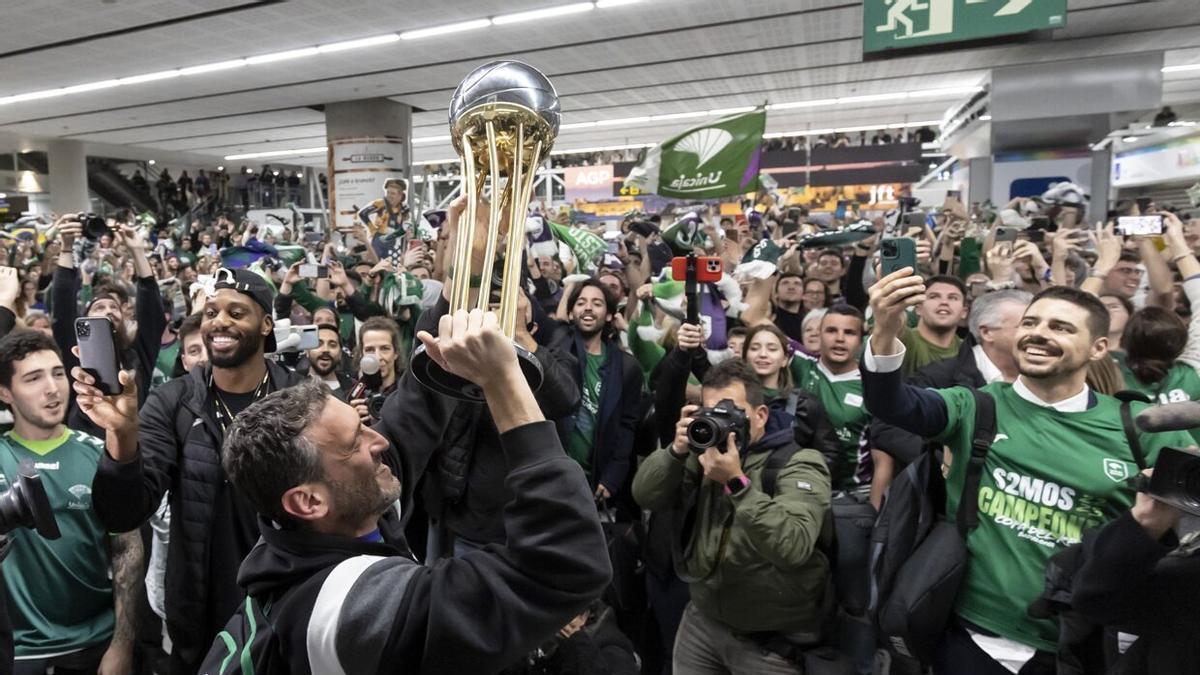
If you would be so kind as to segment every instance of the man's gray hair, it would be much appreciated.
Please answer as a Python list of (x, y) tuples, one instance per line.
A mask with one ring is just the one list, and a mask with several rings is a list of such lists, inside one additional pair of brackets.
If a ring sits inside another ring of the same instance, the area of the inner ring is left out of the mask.
[(974, 300), (971, 307), (968, 318), (968, 327), (977, 344), (981, 343), (980, 332), (980, 326), (995, 327), (999, 324), (1001, 307), (1006, 303), (1016, 303), (1026, 307), (1032, 302), (1033, 294), (1016, 288), (988, 293)]
[(330, 394), (328, 386), (319, 381), (309, 379), (302, 383), (273, 393), (248, 407), (238, 415), (226, 434), (223, 453), (223, 468), (237, 489), (253, 504), (258, 512), (285, 527), (299, 524), (282, 508), (281, 498), (287, 490), (302, 484), (319, 480), (324, 476), (319, 449), (303, 433), (320, 418)]

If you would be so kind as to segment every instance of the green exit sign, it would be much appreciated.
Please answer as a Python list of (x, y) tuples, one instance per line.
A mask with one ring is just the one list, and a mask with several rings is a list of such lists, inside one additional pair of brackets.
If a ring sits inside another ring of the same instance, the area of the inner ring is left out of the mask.
[(1067, 0), (864, 0), (863, 49), (865, 53), (992, 37), (1062, 27), (1066, 26)]

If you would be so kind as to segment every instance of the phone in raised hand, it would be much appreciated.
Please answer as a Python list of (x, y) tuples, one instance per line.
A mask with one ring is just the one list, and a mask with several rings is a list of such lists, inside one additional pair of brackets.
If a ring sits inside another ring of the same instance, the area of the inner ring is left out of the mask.
[(907, 237), (897, 237), (883, 240), (880, 245), (880, 276), (886, 276), (898, 270), (908, 267), (916, 271), (917, 265), (916, 243), (914, 239)]
[(75, 331), (79, 354), (80, 367), (95, 379), (94, 386), (104, 394), (109, 396), (119, 394), (122, 388), (118, 377), (120, 366), (114, 327), (107, 317), (80, 317), (75, 320)]

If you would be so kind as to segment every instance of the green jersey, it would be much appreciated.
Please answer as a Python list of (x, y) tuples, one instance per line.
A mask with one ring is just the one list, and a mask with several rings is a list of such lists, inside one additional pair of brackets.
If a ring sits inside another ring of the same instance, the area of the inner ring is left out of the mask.
[(832, 477), (832, 486), (835, 491), (849, 489), (870, 482), (869, 463), (865, 461), (861, 442), (863, 431), (871, 419), (863, 404), (863, 392), (860, 371), (856, 368), (849, 372), (838, 375), (833, 374), (817, 359), (798, 353), (791, 360), (790, 369), (795, 386), (817, 396), (837, 436), (841, 451), (840, 461), (834, 466), (829, 467)]
[[(1059, 631), (1056, 621), (1030, 618), (1027, 605), (1042, 594), (1046, 565), (1051, 556), (1080, 541), (1083, 532), (1113, 519), (1133, 505), (1134, 492), (1125, 482), (1139, 471), (1122, 429), (1119, 403), (1115, 398), (1096, 394), (1096, 405), (1081, 412), (1061, 412), (1026, 400), (1008, 383), (993, 383), (981, 388), (995, 399), (997, 434), (986, 459), (978, 491), (979, 525), (968, 537), (969, 562), (965, 581), (958, 597), (956, 610), (965, 620), (995, 634), (1040, 649), (1055, 652)], [(973, 433), (975, 410), (973, 394), (964, 387), (937, 390), (947, 404), (948, 424), (936, 440), (947, 443), (953, 454), (947, 485), (947, 514), (954, 516), (960, 500)], [(1188, 446), (1190, 438), (1181, 432), (1138, 435), (1148, 464), (1152, 464), (1162, 446)]]
[(580, 464), (590, 479), (591, 473), (591, 459), (595, 436), (595, 427), (598, 416), (601, 392), (601, 370), (605, 361), (605, 352), (598, 355), (587, 353), (585, 366), (581, 405), (575, 416), (575, 423), (566, 448), (566, 453)]
[(66, 429), (61, 437), (47, 441), (26, 441), (9, 432), (0, 443), (0, 490), (7, 491), (15, 481), (21, 460), (30, 459), (39, 473), (62, 535), (58, 540), (48, 540), (27, 529), (19, 527), (8, 535), (12, 540), (11, 554), (3, 563), (9, 614), (13, 623), (15, 654), (18, 659), (58, 655), (105, 643), (114, 631), (113, 594), (109, 571), (108, 535), (92, 508), (91, 484), (104, 446), (98, 438)]
[[(1145, 383), (1138, 379), (1128, 367), (1123, 354), (1114, 354), (1114, 359), (1122, 373), (1126, 389), (1134, 390), (1145, 394), (1151, 398), (1153, 402), (1162, 404), (1196, 400), (1200, 400), (1200, 375), (1193, 366), (1182, 362), (1175, 362), (1162, 380), (1156, 383)], [(1200, 443), (1200, 429), (1192, 429), (1190, 432), (1195, 442)]]
[(165, 345), (161, 346), (155, 363), (155, 369), (151, 379), (151, 389), (170, 380), (174, 369), (176, 360), (180, 349), (181, 341), (177, 338), (169, 345)]
[(900, 339), (906, 350), (903, 366), (903, 372), (907, 376), (922, 368), (930, 363), (954, 357), (958, 354), (962, 339), (955, 335), (949, 347), (940, 347), (923, 338), (916, 327), (904, 329)]

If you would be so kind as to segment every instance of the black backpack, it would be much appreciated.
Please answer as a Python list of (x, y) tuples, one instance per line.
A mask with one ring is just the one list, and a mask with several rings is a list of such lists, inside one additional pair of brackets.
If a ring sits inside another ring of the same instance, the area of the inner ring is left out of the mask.
[(872, 533), (870, 565), (870, 613), (881, 635), (897, 653), (929, 663), (950, 619), (959, 588), (965, 575), (967, 560), (966, 536), (978, 523), (977, 496), (985, 459), (996, 434), (995, 403), (991, 395), (973, 389), (976, 405), (975, 425), (970, 456), (954, 459), (969, 462), (955, 521), (950, 521), (945, 517), (946, 483), (934, 453), (924, 453), (895, 478), (889, 488)]
[(205, 657), (198, 671), (198, 675), (285, 675), (291, 672), (282, 653), (280, 639), (270, 618), (271, 602), (261, 603), (252, 596), (247, 595), (240, 610), (234, 613), (214, 642), (213, 646)]

